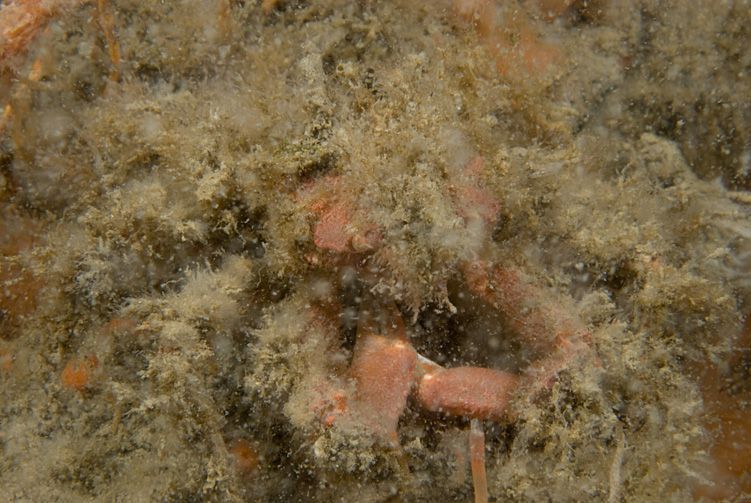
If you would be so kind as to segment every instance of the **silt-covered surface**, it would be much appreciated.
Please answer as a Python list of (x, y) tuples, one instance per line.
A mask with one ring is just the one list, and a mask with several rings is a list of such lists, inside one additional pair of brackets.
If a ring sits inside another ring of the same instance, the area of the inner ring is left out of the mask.
[[(484, 422), (490, 501), (676, 501), (740, 497), (748, 488), (748, 380), (743, 325), (749, 301), (751, 98), (750, 4), (746, 2), (577, 2), (559, 16), (544, 16), (535, 1), (499, 3), (493, 38), (456, 13), (450, 2), (278, 2), (267, 13), (254, 2), (215, 0), (156, 2), (110, 1), (122, 60), (117, 82), (94, 3), (61, 9), (27, 50), (7, 61), (0, 93), (6, 106), (0, 148), (0, 499), (11, 501), (469, 501), (473, 496), (467, 449), (468, 421), (423, 410), (412, 396), (398, 423), (398, 447), (375, 435), (366, 418), (328, 423), (320, 417), (333, 392), (353, 390), (348, 368), (361, 316), (401, 318), (414, 349), (444, 366), (474, 365), (521, 373), (558, 349), (520, 337), (514, 317), (528, 309), (521, 298), (517, 313), (503, 312), (471, 292), (463, 265), (478, 260), (514, 268), (552, 305), (587, 328), (589, 349), (570, 359), (545, 390), (516, 389), (506, 420)], [(346, 232), (358, 238), (336, 251), (341, 234), (316, 236), (322, 206), (347, 208)], [(520, 49), (547, 55), (543, 68), (517, 57)], [(468, 218), (467, 209), (493, 209), (492, 218)]]

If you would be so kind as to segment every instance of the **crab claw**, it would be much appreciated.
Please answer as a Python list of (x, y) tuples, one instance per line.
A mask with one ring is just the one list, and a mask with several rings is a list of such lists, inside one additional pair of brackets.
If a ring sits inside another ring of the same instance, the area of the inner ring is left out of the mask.
[[(344, 404), (345, 410), (340, 409), (337, 414), (326, 416), (324, 423), (330, 427), (334, 420), (341, 427), (363, 428), (393, 448), (399, 448), (397, 429), (399, 420), (406, 406), (408, 397), (414, 385), (417, 359), (417, 353), (406, 338), (404, 325), (399, 314), (394, 312), (385, 330), (379, 331), (370, 320), (368, 315), (362, 313), (358, 328), (358, 337), (348, 374), (354, 382), (354, 393), (349, 397), (339, 397), (338, 404)], [(331, 424), (327, 421), (332, 418)]]
[(355, 382), (355, 393), (352, 407), (364, 425), (374, 434), (390, 443), (392, 447), (398, 447), (397, 425), (406, 405), (409, 394), (413, 385), (417, 354), (410, 344), (404, 341), (374, 334), (367, 334), (360, 340), (350, 369), (350, 373)]

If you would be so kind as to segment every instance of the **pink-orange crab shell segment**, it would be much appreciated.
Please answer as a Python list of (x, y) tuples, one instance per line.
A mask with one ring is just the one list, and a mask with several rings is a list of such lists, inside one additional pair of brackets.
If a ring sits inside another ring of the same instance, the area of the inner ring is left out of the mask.
[(507, 267), (482, 261), (464, 263), (463, 270), (465, 279), (471, 291), (504, 313), (515, 330), (526, 341), (541, 350), (550, 350), (556, 347), (564, 349), (577, 345), (579, 341), (589, 342), (591, 335), (581, 321), (557, 303), (551, 294), (528, 281), (521, 272), (512, 267)]
[(419, 384), (417, 397), (422, 406), (431, 411), (477, 419), (498, 421), (506, 417), (508, 405), (519, 380), (518, 376), (510, 373), (482, 367), (456, 367), (454, 368), (437, 370), (424, 375)]
[(476, 156), (468, 162), (462, 171), (461, 176), (452, 185), (452, 198), (457, 211), (466, 222), (478, 215), (487, 225), (493, 225), (501, 208), (500, 204), (490, 191), (481, 186), (481, 178), (486, 165), (482, 156)]
[(406, 406), (407, 400), (414, 382), (417, 354), (413, 347), (406, 341), (386, 336), (368, 334), (358, 342), (350, 369), (350, 374), (355, 382), (355, 394), (352, 406), (363, 425), (374, 434), (395, 445), (398, 443), (397, 428), (399, 420)]
[(363, 217), (362, 212), (356, 205), (353, 200), (354, 195), (347, 193), (345, 182), (341, 176), (325, 176), (303, 188), (300, 194), (302, 200), (306, 201), (307, 207), (315, 213), (317, 218), (313, 226), (313, 239), (317, 249), (332, 251), (338, 253), (370, 251), (380, 243), (381, 236), (376, 225), (369, 222)]

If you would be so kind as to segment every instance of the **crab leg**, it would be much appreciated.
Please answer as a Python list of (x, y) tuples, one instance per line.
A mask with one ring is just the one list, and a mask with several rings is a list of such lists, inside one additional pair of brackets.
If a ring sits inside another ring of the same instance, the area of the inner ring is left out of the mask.
[(121, 53), (119, 44), (114, 32), (115, 30), (115, 19), (110, 7), (108, 0), (97, 0), (97, 9), (99, 16), (99, 22), (105, 38), (112, 66), (109, 77), (111, 81), (116, 82), (120, 80), (120, 73)]
[(331, 426), (336, 422), (340, 427), (363, 427), (394, 449), (399, 450), (397, 426), (415, 382), (415, 372), (417, 361), (417, 353), (406, 338), (403, 322), (398, 314), (395, 305), (391, 307), (392, 312), (385, 327), (379, 329), (367, 313), (362, 313), (358, 325), (358, 334), (353, 357), (348, 373), (354, 383), (354, 392), (350, 398), (343, 395), (333, 397), (334, 412), (324, 417), (324, 425)]
[(477, 419), (498, 421), (506, 417), (511, 396), (517, 385), (519, 377), (511, 373), (482, 367), (457, 367), (448, 369), (440, 369), (424, 374), (418, 384), (417, 398), (421, 405), (428, 410), (452, 415)]
[(397, 425), (404, 409), (413, 384), (416, 359), (416, 353), (410, 344), (402, 340), (370, 333), (360, 335), (349, 373), (355, 381), (355, 395), (353, 405), (365, 426), (374, 433), (388, 442), (394, 448), (398, 447)]
[(589, 348), (591, 334), (581, 321), (570, 313), (574, 307), (566, 308), (552, 298), (548, 293), (526, 280), (520, 271), (512, 268), (495, 265), (489, 265), (482, 260), (463, 265), (464, 275), (469, 288), (477, 295), (503, 313), (516, 333), (538, 351), (556, 350), (551, 356), (542, 360), (529, 369), (527, 373), (532, 376), (545, 387), (549, 387), (557, 375), (576, 354)]
[(420, 367), (425, 373), (420, 380), (417, 392), (417, 399), (423, 407), (429, 410), (456, 416), (471, 418), (469, 445), (472, 475), (476, 503), (486, 503), (488, 499), (487, 479), (485, 464), (485, 438), (481, 423), (482, 419), (499, 420), (506, 416), (511, 396), (518, 384), (519, 377), (511, 373), (480, 367), (459, 367), (446, 369), (418, 354)]

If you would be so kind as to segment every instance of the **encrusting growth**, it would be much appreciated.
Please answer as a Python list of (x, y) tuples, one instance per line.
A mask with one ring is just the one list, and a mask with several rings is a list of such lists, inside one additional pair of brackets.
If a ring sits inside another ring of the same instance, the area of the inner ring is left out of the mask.
[(258, 454), (256, 450), (250, 442), (244, 439), (238, 439), (231, 444), (228, 451), (233, 458), (236, 470), (241, 476), (249, 476), (253, 474), (257, 471), (260, 462)]
[(92, 383), (93, 376), (95, 371), (99, 366), (98, 358), (94, 355), (90, 355), (82, 358), (76, 358), (69, 361), (64, 368), (60, 376), (63, 387), (80, 392), (85, 391)]

